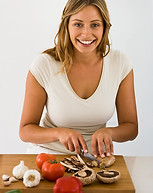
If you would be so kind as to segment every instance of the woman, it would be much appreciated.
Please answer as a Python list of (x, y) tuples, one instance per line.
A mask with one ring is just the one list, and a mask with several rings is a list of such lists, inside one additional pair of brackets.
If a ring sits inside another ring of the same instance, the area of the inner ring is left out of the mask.
[[(55, 47), (45, 51), (36, 58), (32, 64), (27, 77), (25, 98), (22, 116), (20, 126), (20, 137), (23, 141), (32, 143), (29, 152), (37, 153), (41, 152), (58, 153), (80, 153), (80, 145), (85, 152), (91, 152), (96, 158), (99, 154), (101, 157), (108, 156), (114, 153), (113, 145), (113, 141), (122, 142), (135, 139), (138, 132), (138, 127), (136, 107), (134, 91), (133, 69), (125, 55), (118, 51), (110, 49), (110, 45), (108, 37), (109, 30), (111, 25), (106, 4), (104, 0), (69, 0), (65, 6), (57, 35), (55, 41)], [(114, 127), (106, 127), (106, 123), (110, 119), (114, 112), (116, 106), (118, 119), (118, 126)], [(41, 117), (44, 107), (46, 107), (46, 114), (40, 126)]]

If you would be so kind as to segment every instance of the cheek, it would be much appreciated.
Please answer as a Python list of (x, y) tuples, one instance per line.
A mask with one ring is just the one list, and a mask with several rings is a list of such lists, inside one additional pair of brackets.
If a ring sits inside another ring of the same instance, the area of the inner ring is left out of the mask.
[(95, 33), (98, 38), (102, 38), (104, 31), (103, 27), (99, 28), (101, 29), (96, 30), (96, 32)]
[(96, 34), (96, 35), (98, 42), (97, 41), (98, 45), (101, 41), (103, 37), (103, 33), (100, 32)]
[(69, 33), (71, 38), (74, 39), (76, 38), (78, 34), (77, 31), (72, 29)]
[(98, 33), (97, 31), (97, 37), (99, 37), (99, 39), (102, 39), (103, 35), (103, 31), (99, 31)]
[(75, 32), (77, 31), (71, 31), (71, 33), (69, 33), (70, 37), (70, 39), (73, 45), (77, 44), (76, 43), (76, 41), (78, 34)]
[(74, 41), (78, 35), (79, 33), (77, 29), (73, 27), (69, 26), (68, 28), (69, 32), (69, 34), (71, 41)]

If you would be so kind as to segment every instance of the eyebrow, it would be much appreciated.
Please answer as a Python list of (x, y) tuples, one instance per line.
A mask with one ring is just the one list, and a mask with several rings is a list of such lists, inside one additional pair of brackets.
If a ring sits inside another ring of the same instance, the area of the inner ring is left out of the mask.
[[(96, 21), (101, 22), (102, 22), (102, 20), (96, 19), (89, 22), (98, 22)], [(79, 19), (75, 19), (71, 21), (77, 21), (82, 22), (84, 21)]]

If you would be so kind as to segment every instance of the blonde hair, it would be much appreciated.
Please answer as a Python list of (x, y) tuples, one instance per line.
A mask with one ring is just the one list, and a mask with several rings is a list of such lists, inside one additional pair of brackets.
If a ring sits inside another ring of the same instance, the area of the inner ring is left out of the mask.
[(68, 29), (69, 19), (72, 15), (77, 13), (78, 12), (83, 8), (86, 6), (92, 5), (97, 7), (100, 12), (103, 19), (104, 30), (102, 39), (100, 43), (97, 48), (97, 52), (99, 52), (100, 53), (102, 57), (104, 57), (109, 53), (110, 49), (110, 45), (108, 36), (110, 27), (111, 27), (110, 21), (109, 14), (105, 0), (68, 0), (68, 1), (63, 11), (61, 21), (58, 32), (55, 37), (54, 41), (55, 45), (55, 47), (49, 49), (44, 51), (43, 53), (47, 53), (55, 58), (55, 60), (59, 61), (62, 63), (62, 67), (61, 71), (63, 72), (65, 68), (68, 72), (71, 68), (72, 64), (73, 50), (73, 46), (70, 39)]

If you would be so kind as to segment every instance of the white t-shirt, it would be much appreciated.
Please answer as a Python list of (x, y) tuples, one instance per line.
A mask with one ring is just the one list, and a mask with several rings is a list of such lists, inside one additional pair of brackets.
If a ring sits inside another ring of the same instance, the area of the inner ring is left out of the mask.
[[(60, 72), (61, 68), (61, 63), (57, 61), (52, 57), (47, 54), (42, 54), (36, 57), (31, 66), (30, 69), (31, 72), (39, 83), (45, 90), (47, 94), (46, 114), (42, 122), (42, 126), (47, 127), (64, 127), (74, 129), (80, 132), (83, 136), (88, 146), (90, 153), (91, 151), (91, 137), (94, 132), (98, 129), (106, 126), (107, 121), (111, 118), (113, 114), (115, 109), (115, 105), (116, 97), (120, 83), (125, 78), (132, 68), (126, 56), (122, 53), (116, 50), (111, 50), (108, 55), (104, 57), (103, 64), (103, 69), (99, 84), (95, 92), (89, 98), (85, 99), (80, 98), (74, 91), (68, 79), (66, 72), (62, 73)], [(70, 154), (71, 152), (66, 149), (59, 141), (50, 143), (42, 144), (39, 145), (57, 152), (66, 153)]]

